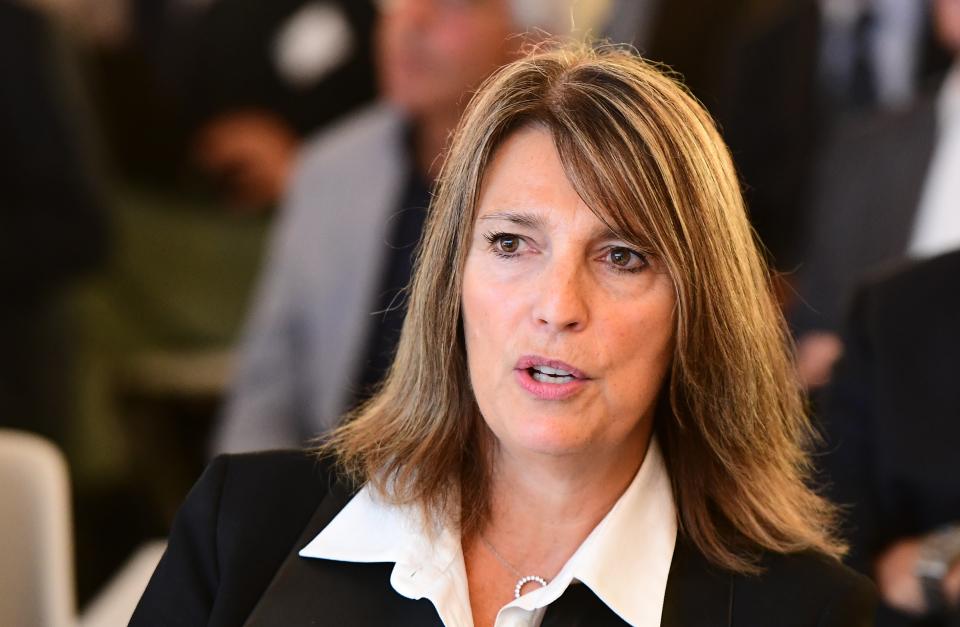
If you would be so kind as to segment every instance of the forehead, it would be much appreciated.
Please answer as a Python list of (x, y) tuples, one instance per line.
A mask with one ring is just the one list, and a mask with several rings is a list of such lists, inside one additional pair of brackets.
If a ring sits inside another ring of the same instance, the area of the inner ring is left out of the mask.
[(483, 173), (477, 213), (478, 217), (508, 209), (547, 210), (554, 208), (588, 208), (569, 181), (549, 130), (541, 126), (527, 126), (512, 132), (497, 148)]
[(569, 179), (550, 131), (542, 125), (529, 125), (512, 132), (496, 149), (483, 174), (475, 219), (478, 224), (501, 218), (531, 226), (545, 226), (557, 224), (589, 228), (591, 232), (607, 234), (613, 231), (608, 222), (588, 206)]

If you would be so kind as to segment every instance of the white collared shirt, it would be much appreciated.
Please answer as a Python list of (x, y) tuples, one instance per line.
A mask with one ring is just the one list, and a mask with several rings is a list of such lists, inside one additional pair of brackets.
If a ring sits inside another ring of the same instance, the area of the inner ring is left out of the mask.
[(960, 248), (960, 60), (954, 66), (943, 84), (937, 103), (937, 134), (936, 145), (926, 178), (907, 253), (913, 258), (928, 258)]
[[(539, 627), (547, 606), (561, 596), (569, 585), (580, 581), (628, 624), (638, 627), (659, 627), (665, 590), (677, 536), (677, 519), (670, 481), (655, 437), (634, 479), (615, 504), (546, 587), (533, 589), (500, 609), (494, 627)], [(365, 486), (299, 554), (303, 557), (365, 563), (395, 563), (389, 582), (396, 592), (410, 599), (429, 598), (446, 627), (473, 627), (464, 559), (458, 530), (446, 528), (428, 534), (418, 510), (390, 505), (377, 498), (370, 488)]]

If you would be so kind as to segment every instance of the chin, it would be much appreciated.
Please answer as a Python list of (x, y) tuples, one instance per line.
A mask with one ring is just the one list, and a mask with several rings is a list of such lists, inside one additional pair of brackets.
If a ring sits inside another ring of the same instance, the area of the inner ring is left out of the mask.
[(441, 100), (440, 95), (428, 77), (419, 78), (415, 73), (397, 74), (393, 72), (388, 72), (382, 84), (383, 90), (383, 95), (387, 101), (411, 115), (416, 116), (437, 106), (437, 102)]
[(578, 453), (588, 448), (590, 438), (578, 428), (583, 424), (571, 425), (568, 419), (552, 417), (529, 418), (511, 428), (506, 438), (501, 438), (501, 443), (517, 451), (552, 456), (564, 456)]

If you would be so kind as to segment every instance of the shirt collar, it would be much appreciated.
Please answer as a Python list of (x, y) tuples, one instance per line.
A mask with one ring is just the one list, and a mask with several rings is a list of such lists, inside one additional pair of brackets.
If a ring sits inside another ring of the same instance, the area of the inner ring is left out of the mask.
[[(630, 624), (640, 627), (657, 627), (660, 622), (667, 579), (677, 537), (676, 511), (669, 478), (657, 441), (653, 438), (637, 474), (610, 511), (590, 534), (547, 587), (534, 590), (505, 606), (501, 612), (537, 612), (557, 599), (572, 582), (583, 582), (614, 612)], [(395, 563), (390, 582), (397, 592), (411, 599), (429, 598), (443, 617), (460, 617), (450, 623), (470, 624), (466, 577), (459, 535), (454, 529), (430, 530), (415, 508), (391, 505), (378, 498), (369, 487), (364, 487), (310, 543), (299, 552), (302, 557), (354, 562)]]

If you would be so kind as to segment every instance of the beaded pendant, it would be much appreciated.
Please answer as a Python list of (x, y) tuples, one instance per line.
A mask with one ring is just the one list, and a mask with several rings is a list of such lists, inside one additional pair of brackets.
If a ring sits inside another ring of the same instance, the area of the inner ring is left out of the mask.
[(531, 575), (520, 578), (517, 582), (515, 588), (515, 599), (520, 599), (522, 588), (529, 583), (537, 583), (542, 587), (546, 587), (547, 583), (545, 579), (539, 576)]

